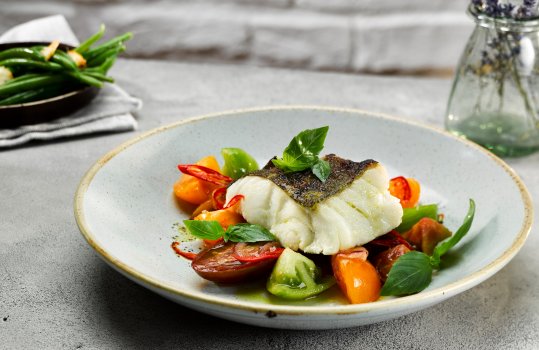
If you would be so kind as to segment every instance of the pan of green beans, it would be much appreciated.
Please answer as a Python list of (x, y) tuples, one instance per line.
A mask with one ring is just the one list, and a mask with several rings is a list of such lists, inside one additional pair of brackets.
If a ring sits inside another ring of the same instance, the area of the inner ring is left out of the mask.
[(24, 125), (39, 123), (66, 116), (86, 105), (97, 95), (105, 83), (111, 83), (115, 80), (107, 74), (115, 62), (118, 55), (126, 49), (125, 42), (132, 38), (132, 33), (126, 33), (99, 44), (106, 28), (102, 25), (97, 33), (93, 35), (76, 47), (56, 42), (49, 43), (41, 42), (10, 43), (0, 44), (0, 128), (12, 128)]

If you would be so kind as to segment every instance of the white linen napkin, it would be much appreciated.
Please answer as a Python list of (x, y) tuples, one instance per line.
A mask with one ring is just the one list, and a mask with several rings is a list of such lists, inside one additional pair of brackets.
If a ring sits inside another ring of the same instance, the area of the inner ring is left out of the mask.
[[(43, 123), (23, 126), (13, 129), (0, 129), (0, 148), (7, 148), (17, 146), (33, 140), (48, 140), (65, 137), (102, 132), (118, 132), (136, 130), (137, 122), (130, 112), (140, 109), (142, 105), (141, 100), (130, 96), (116, 84), (105, 84), (99, 94), (91, 103), (70, 115), (62, 118)], [(75, 46), (79, 43), (63, 15), (56, 15), (38, 19), (16, 26), (0, 36), (0, 43), (34, 41), (50, 41), (55, 40)]]

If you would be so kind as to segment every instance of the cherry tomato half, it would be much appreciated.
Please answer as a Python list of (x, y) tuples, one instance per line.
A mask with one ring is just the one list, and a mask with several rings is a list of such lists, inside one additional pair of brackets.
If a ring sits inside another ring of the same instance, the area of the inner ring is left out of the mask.
[(401, 204), (403, 208), (410, 208), (416, 206), (419, 200), (420, 194), (420, 187), (419, 182), (412, 178), (408, 178), (401, 176), (391, 179), (389, 189), (391, 195), (399, 199)]
[[(231, 283), (243, 281), (254, 278), (266, 276), (275, 263), (276, 259), (267, 259), (259, 261), (243, 262), (239, 260), (234, 256), (235, 248), (237, 243), (229, 242), (225, 243), (220, 243), (214, 246), (201, 251), (192, 262), (192, 267), (199, 276), (211, 281), (221, 283)], [(263, 242), (261, 245), (267, 243)]]
[(411, 251), (410, 247), (403, 244), (399, 244), (388, 249), (376, 255), (374, 259), (373, 258), (373, 263), (378, 272), (382, 282), (385, 282), (388, 274), (396, 260), (401, 256)]

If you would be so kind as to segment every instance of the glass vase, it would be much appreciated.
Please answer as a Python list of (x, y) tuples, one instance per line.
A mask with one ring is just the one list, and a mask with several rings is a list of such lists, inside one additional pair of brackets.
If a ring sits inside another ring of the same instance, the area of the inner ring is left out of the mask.
[(470, 7), (467, 12), (474, 18), (476, 25), (459, 62), (449, 99), (446, 115), (446, 127), (450, 132), (476, 142), (500, 156), (522, 156), (539, 150), (539, 57), (539, 19), (526, 20), (498, 19), (477, 13)]

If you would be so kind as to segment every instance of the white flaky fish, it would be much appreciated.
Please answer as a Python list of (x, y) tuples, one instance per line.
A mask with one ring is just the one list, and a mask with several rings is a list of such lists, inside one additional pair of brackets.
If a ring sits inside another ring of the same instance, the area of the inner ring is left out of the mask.
[(239, 194), (244, 196), (241, 206), (242, 215), (250, 223), (261, 225), (271, 231), (278, 239), (282, 246), (308, 253), (332, 255), (339, 251), (362, 245), (392, 230), (401, 223), (403, 211), (398, 199), (389, 194), (389, 177), (384, 167), (376, 161), (370, 160), (359, 163), (343, 159), (333, 155), (329, 155), (324, 158), (329, 161), (332, 171), (327, 181), (323, 183), (309, 171), (290, 174), (286, 174), (269, 163), (264, 169), (250, 174), (234, 182), (227, 190), (227, 201)]

